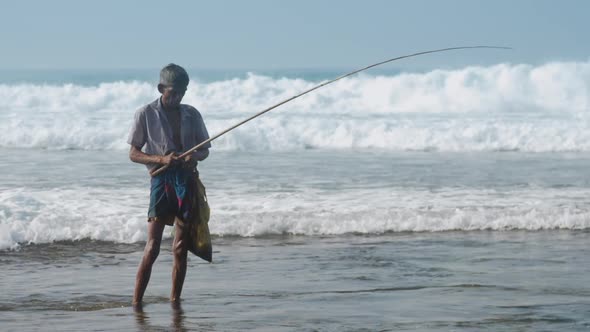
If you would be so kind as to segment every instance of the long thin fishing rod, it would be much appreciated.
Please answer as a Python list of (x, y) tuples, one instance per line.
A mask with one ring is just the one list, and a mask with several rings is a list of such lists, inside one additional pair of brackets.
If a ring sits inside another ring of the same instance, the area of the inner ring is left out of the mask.
[[(496, 46), (464, 46), (460, 47), (454, 47), (432, 50), (420, 52), (393, 58), (370, 65), (340, 76), (336, 78), (318, 85), (303, 92), (280, 102), (246, 119), (226, 129), (214, 136), (204, 141), (183, 153), (177, 158), (183, 158), (197, 150), (201, 147), (225, 134), (230, 131), (264, 114), (280, 106), (306, 94), (315, 90), (344, 78), (358, 73), (374, 67), (398, 60), (417, 56), (427, 54), (454, 50), (467, 49), (479, 49), (483, 48), (492, 49), (511, 49), (510, 47)], [(150, 173), (152, 177), (161, 173), (169, 167), (165, 165)]]

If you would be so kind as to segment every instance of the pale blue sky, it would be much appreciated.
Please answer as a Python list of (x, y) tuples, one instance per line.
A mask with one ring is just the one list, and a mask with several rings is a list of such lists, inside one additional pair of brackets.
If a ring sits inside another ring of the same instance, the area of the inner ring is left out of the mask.
[(396, 68), (417, 68), (452, 67), (505, 62), (535, 64), (557, 60), (588, 61), (590, 53), (587, 34), (590, 30), (590, 0), (491, 0), (487, 1), (467, 0), (358, 1), (304, 0), (291, 1), (267, 0), (231, 1), (216, 0), (172, 1), (109, 0), (91, 1), (46, 0), (3, 1), (0, 17), (1, 69), (49, 68), (158, 68), (169, 62), (175, 62), (189, 68), (227, 69), (354, 68), (392, 57), (414, 52), (454, 46), (487, 44), (513, 46), (514, 51), (473, 50), (431, 55), (395, 63)]

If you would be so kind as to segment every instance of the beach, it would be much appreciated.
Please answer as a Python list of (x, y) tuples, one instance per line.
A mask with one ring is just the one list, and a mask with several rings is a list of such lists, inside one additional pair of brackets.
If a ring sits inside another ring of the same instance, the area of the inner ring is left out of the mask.
[(253, 239), (235, 238), (216, 239), (213, 265), (191, 256), (181, 305), (179, 309), (169, 303), (171, 268), (170, 240), (166, 242), (155, 267), (142, 310), (134, 311), (130, 303), (137, 263), (141, 256), (142, 245), (116, 245), (87, 241), (28, 247), (20, 251), (2, 255), (4, 289), (1, 299), (2, 325), (5, 330), (34, 330), (73, 331), (77, 330), (220, 331), (472, 331), (477, 330), (584, 331), (589, 328), (588, 250), (587, 243), (590, 235), (587, 231), (497, 232), (479, 232), (410, 233), (375, 236), (333, 236), (325, 237), (271, 236)]

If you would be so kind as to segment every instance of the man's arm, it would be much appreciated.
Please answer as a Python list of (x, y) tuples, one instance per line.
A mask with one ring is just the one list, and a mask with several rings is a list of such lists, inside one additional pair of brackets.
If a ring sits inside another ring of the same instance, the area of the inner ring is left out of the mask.
[(195, 160), (201, 161), (207, 158), (209, 154), (209, 149), (207, 148), (202, 148), (192, 153), (192, 159)]
[(151, 164), (170, 165), (174, 163), (177, 159), (173, 152), (165, 156), (157, 155), (151, 155), (145, 153), (132, 144), (129, 153), (129, 157), (131, 161), (138, 163), (145, 164)]
[[(195, 114), (197, 115), (195, 118), (195, 123), (193, 124), (195, 139), (195, 141), (200, 143), (199, 146), (203, 142), (209, 139), (209, 134), (202, 117), (198, 110), (194, 109)], [(197, 161), (201, 161), (207, 158), (209, 154), (209, 148), (211, 147), (211, 143), (209, 142), (200, 147), (197, 151), (193, 152), (190, 159)]]

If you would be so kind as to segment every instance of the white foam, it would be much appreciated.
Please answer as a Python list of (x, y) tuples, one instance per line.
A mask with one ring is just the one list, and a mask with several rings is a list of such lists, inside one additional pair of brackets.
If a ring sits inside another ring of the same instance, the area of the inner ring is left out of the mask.
[[(440, 70), (419, 74), (406, 73), (393, 76), (375, 76), (364, 74), (342, 80), (289, 103), (219, 139), (214, 145), (220, 150), (271, 150), (376, 148), (398, 150), (482, 151), (491, 150), (554, 151), (590, 151), (590, 62), (562, 62), (538, 66), (501, 64), (489, 67), (471, 67), (450, 71)], [(127, 149), (126, 138), (134, 110), (158, 96), (154, 85), (138, 82), (115, 82), (92, 86), (62, 85), (0, 85), (0, 97), (4, 102), (0, 107), (0, 147), (64, 149)], [(184, 100), (201, 110), (212, 135), (276, 103), (299, 93), (317, 84), (303, 79), (274, 78), (252, 74), (244, 78), (208, 83), (193, 82)]]
[[(350, 233), (375, 234), (406, 231), (427, 232), (455, 230), (502, 230), (583, 229), (590, 228), (590, 205), (586, 202), (590, 194), (590, 189), (526, 189), (505, 191), (466, 189), (447, 189), (436, 191), (398, 188), (380, 189), (345, 190), (336, 192), (313, 190), (285, 193), (264, 193), (253, 191), (210, 192), (209, 199), (212, 207), (211, 232), (216, 235), (258, 236), (272, 234), (331, 235)], [(129, 243), (146, 239), (146, 216), (147, 194), (144, 190), (125, 190), (92, 188), (68, 188), (48, 190), (16, 189), (0, 191), (0, 249), (15, 248), (20, 244), (87, 239)]]
[(88, 238), (92, 239), (128, 243), (135, 242), (145, 238), (146, 234), (145, 222), (145, 212), (136, 202), (135, 196), (146, 196), (141, 191), (89, 188), (81, 188), (41, 190), (16, 189), (0, 191), (0, 249), (15, 247), (20, 243), (45, 243), (64, 240), (79, 240)]
[(586, 189), (556, 190), (543, 189), (502, 192), (491, 190), (444, 190), (437, 192), (418, 190), (386, 189), (377, 190), (373, 189), (335, 194), (310, 191), (304, 193), (286, 194), (249, 195), (247, 200), (236, 197), (211, 197), (213, 201), (225, 202), (217, 207), (215, 221), (210, 227), (213, 232), (220, 235), (256, 236), (267, 234), (280, 234), (325, 235), (351, 233), (374, 234), (389, 232), (417, 231), (482, 230), (501, 230), (582, 229), (590, 227), (590, 210), (586, 198), (590, 192)]

